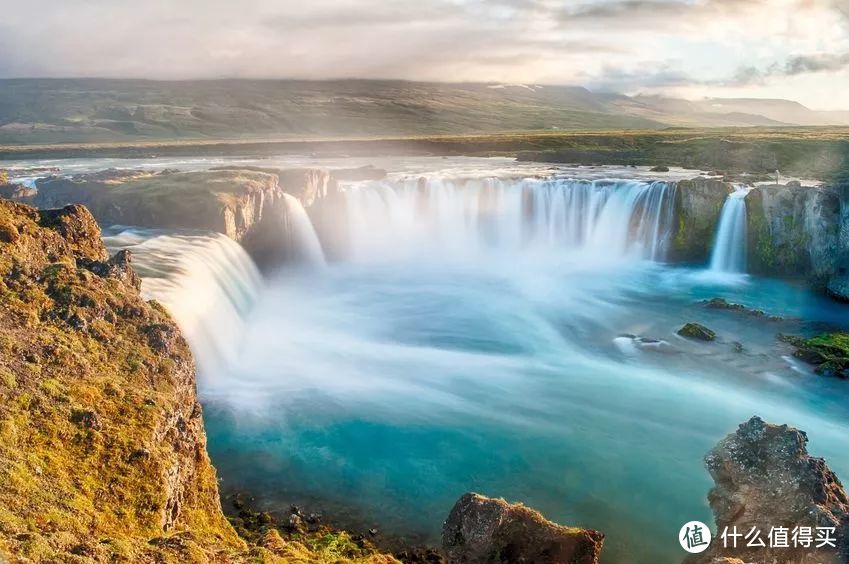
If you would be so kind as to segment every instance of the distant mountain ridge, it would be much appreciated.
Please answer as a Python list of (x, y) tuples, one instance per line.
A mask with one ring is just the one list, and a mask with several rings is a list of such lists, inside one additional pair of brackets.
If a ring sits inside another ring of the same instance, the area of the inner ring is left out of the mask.
[(807, 125), (849, 125), (849, 112), (820, 112), (789, 100), (713, 99), (694, 101), (665, 97), (595, 93), (581, 87), (474, 83), (425, 83), (385, 80), (334, 80), (330, 81), (260, 80), (157, 81), (105, 79), (0, 79), (0, 143), (114, 142), (155, 140), (377, 137), (553, 130), (632, 129), (658, 129), (672, 126), (703, 127)]

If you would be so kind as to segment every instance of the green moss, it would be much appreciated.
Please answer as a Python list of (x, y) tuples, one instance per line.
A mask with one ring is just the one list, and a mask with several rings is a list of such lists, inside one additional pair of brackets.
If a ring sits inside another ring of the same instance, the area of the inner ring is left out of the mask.
[[(182, 338), (155, 349), (148, 338), (149, 327), (167, 325), (179, 332), (162, 306), (145, 304), (135, 288), (116, 279), (99, 277), (85, 267), (105, 252), (92, 216), (80, 208), (42, 226), (37, 211), (0, 199), (0, 221), (13, 226), (19, 235), (14, 241), (0, 240), (0, 397), (0, 561), (7, 553), (36, 561), (241, 562), (251, 560), (251, 553), (221, 513), (215, 473), (207, 457), (194, 389), (194, 363)], [(342, 538), (315, 548), (344, 562), (343, 552), (351, 548)], [(259, 551), (268, 562), (294, 561), (275, 553)], [(180, 509), (176, 514), (164, 512), (169, 500), (179, 499)], [(309, 548), (299, 544), (305, 562), (317, 561)], [(91, 240), (66, 239), (87, 232)], [(68, 226), (82, 226), (78, 231), (68, 231)], [(168, 532), (162, 528), (168, 518)]]
[(845, 378), (849, 378), (849, 333), (844, 332), (822, 334), (811, 338), (805, 338), (789, 335), (778, 335), (779, 340), (793, 346), (797, 349), (793, 356), (816, 366), (815, 371), (820, 374)]
[(685, 338), (703, 341), (714, 341), (716, 338), (716, 333), (703, 325), (696, 323), (686, 323), (677, 333)]

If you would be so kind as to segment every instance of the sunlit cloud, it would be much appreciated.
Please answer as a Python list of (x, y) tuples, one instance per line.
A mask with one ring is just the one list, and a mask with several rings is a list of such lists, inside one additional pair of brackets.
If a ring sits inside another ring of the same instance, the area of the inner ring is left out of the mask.
[(816, 107), (836, 107), (849, 87), (849, 0), (578, 0), (567, 3), (556, 0), (320, 0), (296, 3), (271, 0), (200, 0), (131, 2), (127, 0), (37, 0), (9, 4), (0, 23), (0, 76), (97, 76), (177, 79), (231, 77), (324, 79), (331, 78), (393, 78), (410, 80), (574, 84), (627, 93), (658, 92), (703, 96), (737, 95), (778, 96), (788, 92), (788, 79), (811, 86), (793, 93), (795, 98)]

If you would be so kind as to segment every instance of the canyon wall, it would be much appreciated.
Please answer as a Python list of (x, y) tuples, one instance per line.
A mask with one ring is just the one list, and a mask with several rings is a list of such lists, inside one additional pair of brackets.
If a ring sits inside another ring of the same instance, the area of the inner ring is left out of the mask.
[(749, 271), (756, 274), (791, 277), (806, 277), (815, 287), (822, 288), (836, 271), (839, 248), (839, 215), (840, 205), (837, 191), (828, 187), (804, 187), (795, 182), (784, 185), (768, 185), (755, 187), (746, 198), (748, 219), (748, 257)]
[(158, 560), (205, 561), (246, 548), (221, 513), (215, 473), (206, 452), (206, 440), (196, 391), (194, 362), (179, 330), (160, 305), (143, 301), (126, 252), (109, 259), (100, 239), (100, 231), (91, 214), (80, 205), (46, 212), (0, 199), (0, 467), (0, 534), (9, 553), (34, 560)]
[(732, 185), (720, 180), (701, 178), (677, 182), (674, 208), (672, 238), (668, 258), (673, 262), (704, 262), (708, 260), (721, 211), (727, 196), (733, 189)]
[(840, 201), (840, 211), (838, 233), (838, 248), (836, 260), (836, 271), (829, 281), (827, 288), (830, 295), (836, 299), (843, 301), (849, 302), (849, 183), (841, 185), (838, 189)]

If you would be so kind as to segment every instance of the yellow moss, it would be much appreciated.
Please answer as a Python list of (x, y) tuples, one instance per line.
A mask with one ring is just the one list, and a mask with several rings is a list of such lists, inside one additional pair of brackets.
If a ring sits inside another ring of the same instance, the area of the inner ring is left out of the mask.
[[(143, 302), (137, 290), (115, 279), (103, 279), (84, 267), (93, 260), (102, 260), (103, 248), (92, 218), (82, 208), (43, 217), (32, 209), (0, 200), (0, 221), (17, 232), (14, 242), (0, 240), (0, 405), (0, 551), (36, 561), (203, 562), (290, 561), (262, 547), (247, 548), (221, 513), (215, 473), (206, 455), (201, 421), (194, 412), (193, 361), (184, 340), (176, 339), (166, 349), (151, 349), (146, 330), (151, 325), (174, 323), (159, 304)], [(306, 554), (304, 561), (338, 561), (365, 557), (346, 536), (311, 544), (287, 543), (287, 550)], [(76, 230), (63, 237), (56, 231), (71, 227), (93, 235), (87, 240), (74, 239)], [(169, 491), (165, 478), (177, 468), (180, 491)], [(170, 497), (181, 499), (180, 511), (175, 516), (164, 513)], [(176, 414), (184, 421), (178, 430)]]

